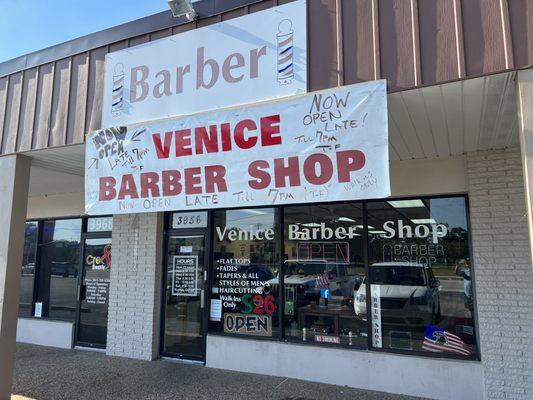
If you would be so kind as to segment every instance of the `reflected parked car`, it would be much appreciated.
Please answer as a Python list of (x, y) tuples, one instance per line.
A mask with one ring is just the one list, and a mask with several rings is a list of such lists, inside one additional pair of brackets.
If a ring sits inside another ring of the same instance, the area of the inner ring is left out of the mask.
[[(436, 279), (431, 268), (419, 263), (392, 262), (388, 263), (377, 263), (371, 265), (371, 285), (379, 287), (379, 293), (382, 319), (384, 323), (390, 324), (423, 326), (436, 323), (440, 320), (441, 313), (440, 298), (440, 281)], [(367, 312), (366, 299), (366, 285), (361, 285), (354, 293), (354, 311), (359, 318), (366, 319)]]
[(66, 277), (78, 277), (78, 269), (76, 264), (71, 262), (57, 262), (53, 261), (50, 266), (50, 271), (51, 275)]
[[(286, 260), (284, 268), (285, 272), (284, 276), (285, 294), (285, 299), (293, 302), (297, 305), (305, 305), (312, 301), (318, 302), (322, 288), (329, 288), (333, 296), (350, 297), (354, 288), (359, 286), (362, 281), (362, 276), (347, 273), (348, 264), (335, 263), (324, 260)], [(278, 277), (267, 282), (272, 288), (273, 293), (277, 295), (279, 284)]]
[(29, 263), (27, 264), (22, 266), (22, 271), (21, 271), (23, 275), (33, 275), (35, 271), (35, 263)]

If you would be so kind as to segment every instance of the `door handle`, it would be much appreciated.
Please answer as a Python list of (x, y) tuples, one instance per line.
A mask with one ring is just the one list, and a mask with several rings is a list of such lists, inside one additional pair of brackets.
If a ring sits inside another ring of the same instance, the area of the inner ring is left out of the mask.
[(204, 291), (202, 288), (200, 295), (200, 308), (204, 309), (204, 301), (205, 297), (204, 295)]

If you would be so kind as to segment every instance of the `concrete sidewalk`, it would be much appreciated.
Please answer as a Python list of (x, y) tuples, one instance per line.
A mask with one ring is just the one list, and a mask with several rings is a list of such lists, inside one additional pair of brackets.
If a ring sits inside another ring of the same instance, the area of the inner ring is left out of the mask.
[(246, 399), (305, 400), (355, 399), (360, 400), (405, 400), (414, 398), (406, 396), (401, 396), (283, 378), (211, 369), (198, 365), (166, 361), (147, 362), (107, 356), (101, 353), (77, 350), (63, 350), (23, 344), (17, 344), (13, 399), (58, 400), (62, 399), (91, 400), (175, 399), (214, 400)]

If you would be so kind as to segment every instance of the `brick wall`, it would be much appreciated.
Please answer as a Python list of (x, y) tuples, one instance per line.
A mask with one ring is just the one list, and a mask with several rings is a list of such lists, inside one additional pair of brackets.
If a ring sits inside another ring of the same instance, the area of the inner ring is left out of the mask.
[(163, 217), (158, 213), (144, 213), (146, 214), (118, 215), (113, 216), (113, 252), (109, 301), (108, 333), (106, 354), (147, 360), (151, 360), (157, 357), (159, 333), (161, 285)]
[(525, 196), (520, 154), (518, 149), (469, 153), (466, 159), (466, 169), (468, 178), (473, 249), (473, 261), (480, 336), (481, 355), (485, 376), (485, 390), (487, 399), (533, 399), (533, 277), (528, 236)]

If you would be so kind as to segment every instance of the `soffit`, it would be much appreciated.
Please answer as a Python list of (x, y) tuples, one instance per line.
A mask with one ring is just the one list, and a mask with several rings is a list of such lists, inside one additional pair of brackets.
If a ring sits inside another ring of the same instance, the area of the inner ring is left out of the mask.
[(447, 157), (474, 151), (505, 148), (519, 146), (516, 83), (516, 72), (511, 72), (395, 93), (388, 94), (390, 156), (391, 160), (402, 160)]

